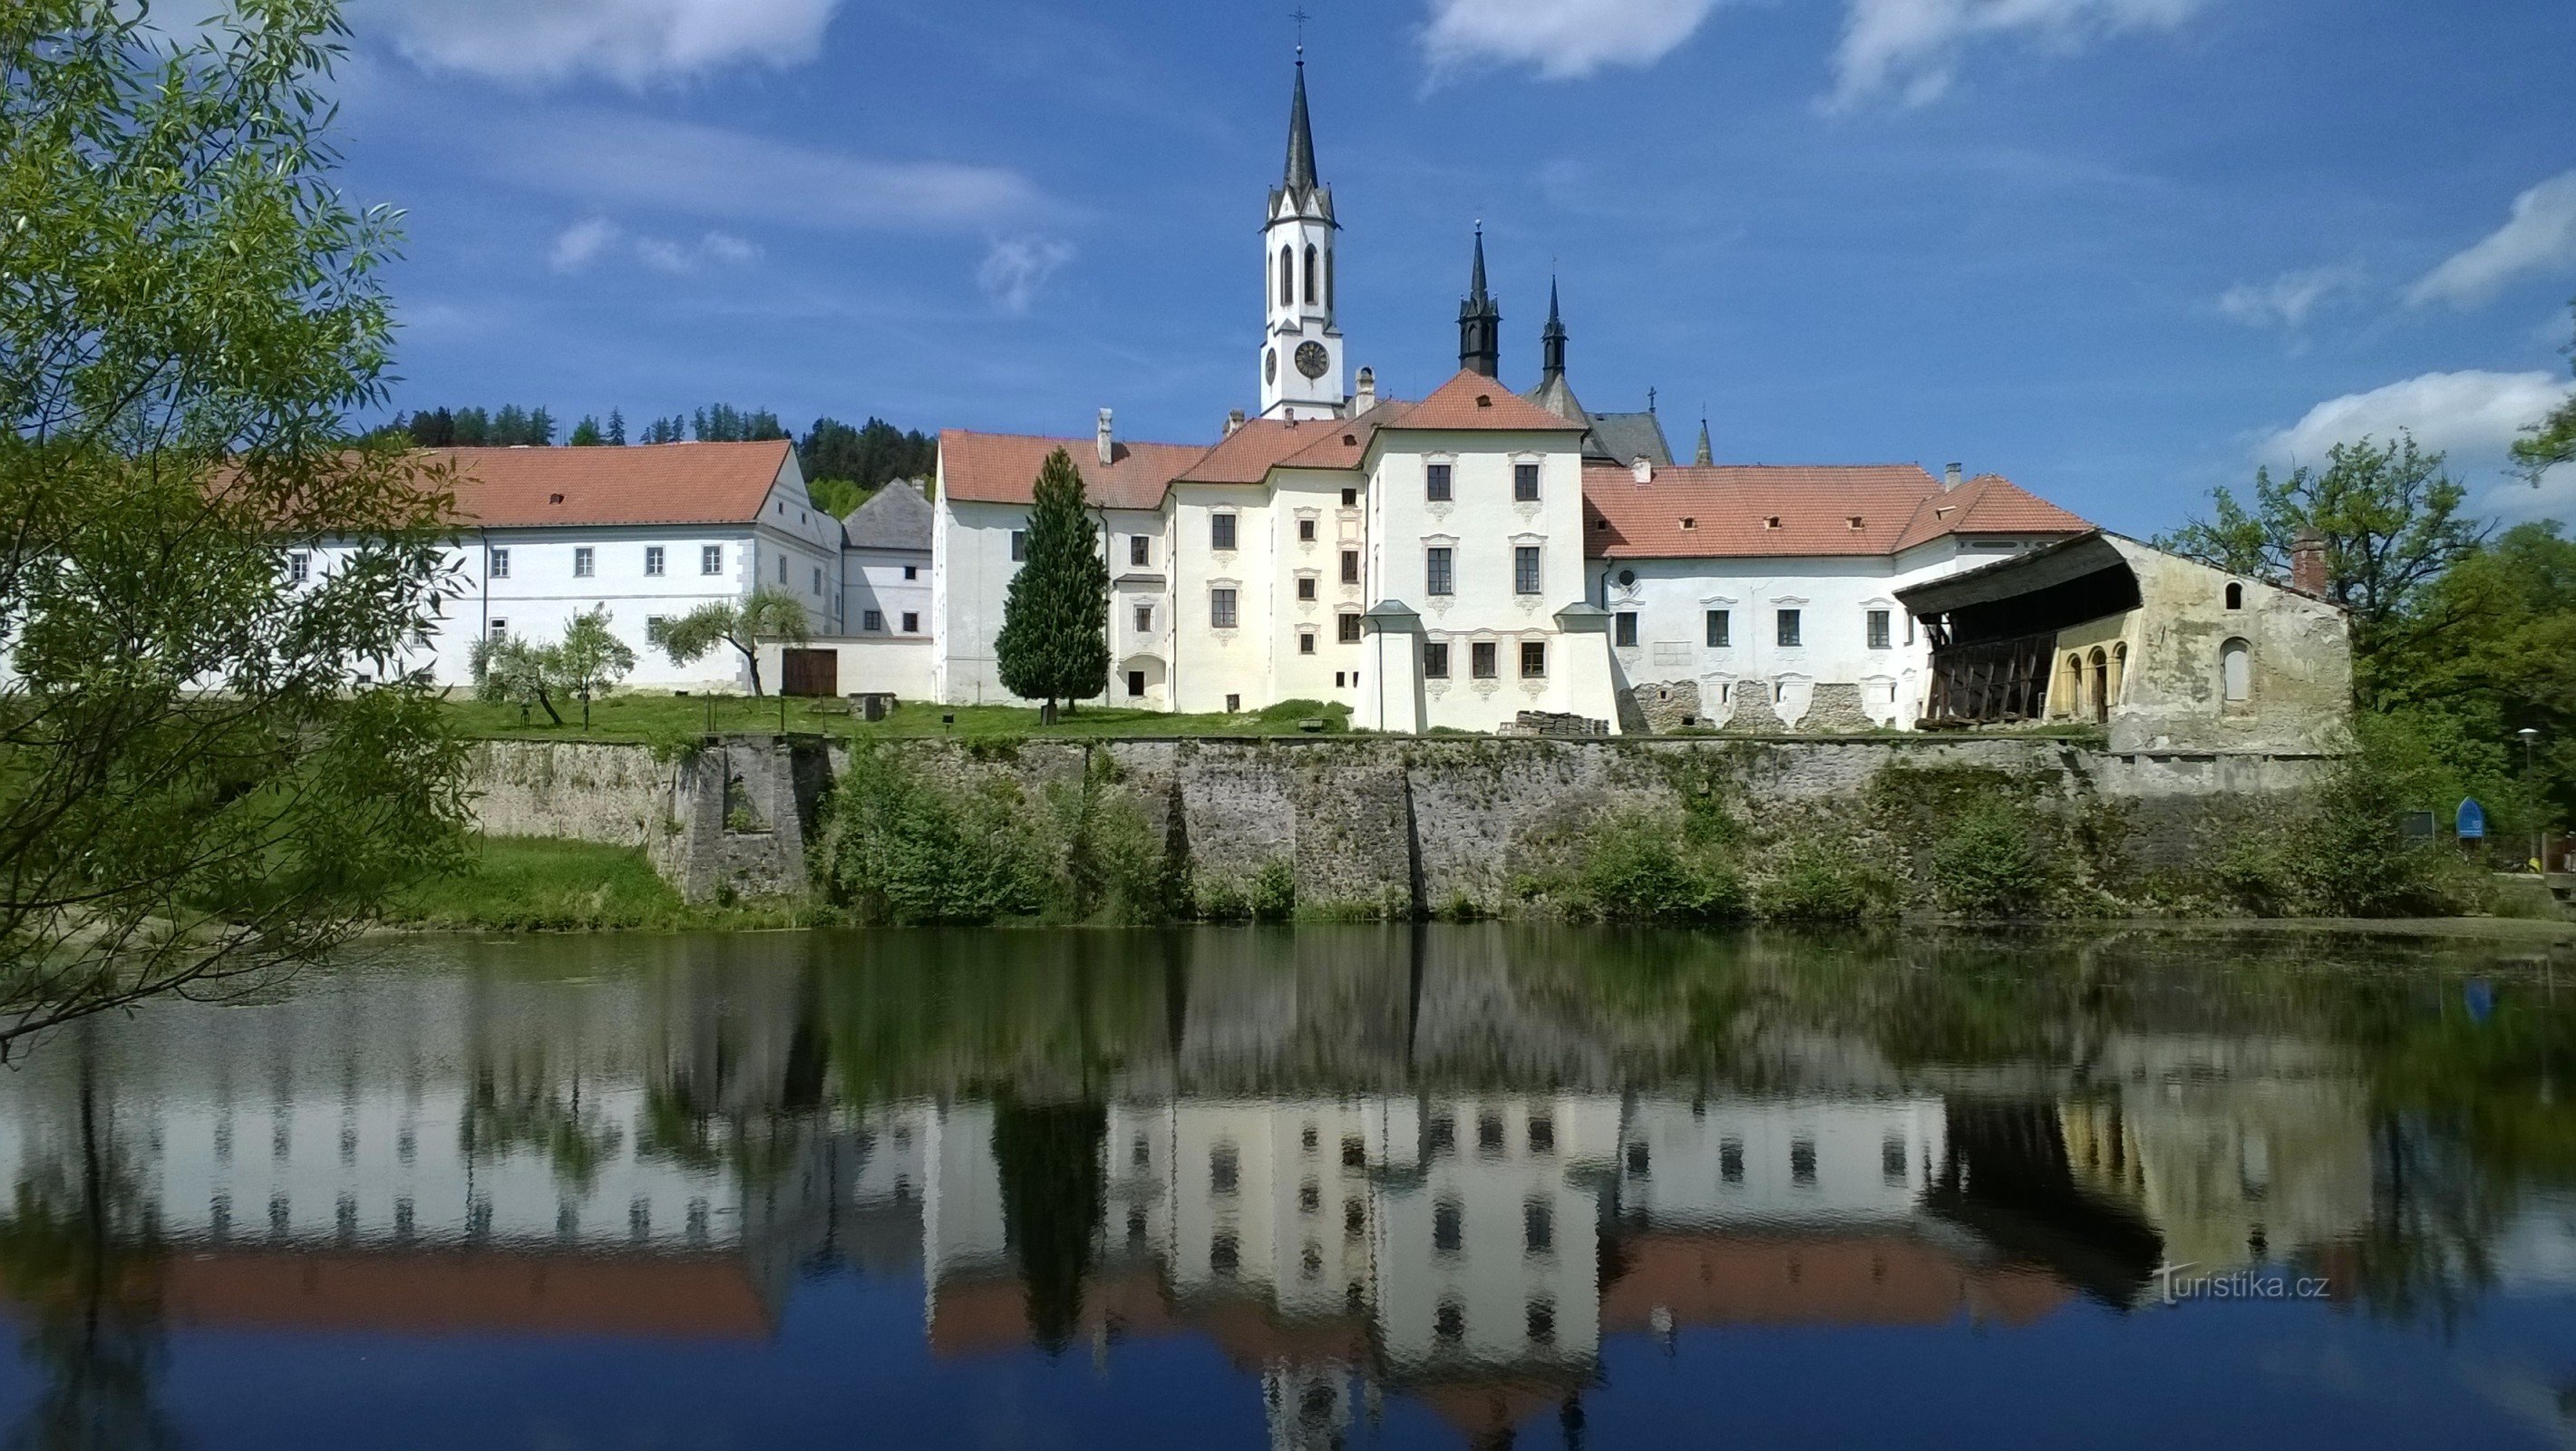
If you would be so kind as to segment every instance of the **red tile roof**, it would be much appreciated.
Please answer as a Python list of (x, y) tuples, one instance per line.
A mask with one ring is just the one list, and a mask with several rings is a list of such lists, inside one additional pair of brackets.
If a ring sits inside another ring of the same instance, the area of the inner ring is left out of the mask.
[(613, 1256), (578, 1253), (487, 1253), (427, 1249), (415, 1251), (260, 1251), (170, 1255), (165, 1264), (161, 1292), (166, 1313), (182, 1324), (307, 1331), (332, 1330), (410, 1334), (483, 1333), (763, 1340), (774, 1331), (774, 1319), (739, 1255)]
[(1375, 432), (1394, 425), (1417, 405), (1392, 399), (1382, 401), (1363, 414), (1327, 427), (1318, 424), (1323, 436), (1313, 438), (1306, 448), (1283, 461), (1290, 467), (1318, 469), (1357, 469), (1361, 464)]
[(1639, 485), (1628, 467), (1596, 464), (1585, 469), (1586, 555), (1595, 558), (1816, 557), (1892, 554), (1947, 533), (2074, 534), (2093, 526), (1993, 475), (1949, 491), (1917, 464), (1657, 466), (1650, 482)]
[(1565, 432), (1583, 432), (1586, 426), (1562, 417), (1513, 393), (1497, 379), (1464, 369), (1428, 397), (1385, 426), (1413, 430), (1441, 430), (1464, 429)]
[(2078, 534), (2092, 531), (2093, 524), (2033, 495), (1999, 475), (1986, 474), (1967, 481), (1945, 497), (1928, 501), (1897, 546), (1901, 550), (1947, 533), (1970, 534)]
[(1270, 468), (1322, 439), (1327, 432), (1339, 432), (1346, 426), (1338, 420), (1312, 420), (1296, 423), (1267, 419), (1249, 420), (1205, 452), (1178, 477), (1194, 482), (1211, 483), (1254, 484), (1264, 482)]
[(747, 523), (755, 519), (791, 455), (791, 445), (785, 439), (752, 443), (687, 443), (622, 447), (474, 447), (421, 450), (430, 459), (453, 466), (455, 495), (462, 522), (494, 527), (557, 525)]
[(1105, 467), (1098, 462), (1096, 440), (985, 433), (951, 429), (940, 434), (942, 485), (947, 497), (956, 500), (1024, 504), (1031, 501), (1035, 479), (1046, 458), (1058, 447), (1067, 451), (1084, 480), (1087, 497), (1095, 506), (1148, 510), (1158, 507), (1170, 482), (1211, 450), (1202, 445), (1117, 442), (1113, 449), (1113, 462)]

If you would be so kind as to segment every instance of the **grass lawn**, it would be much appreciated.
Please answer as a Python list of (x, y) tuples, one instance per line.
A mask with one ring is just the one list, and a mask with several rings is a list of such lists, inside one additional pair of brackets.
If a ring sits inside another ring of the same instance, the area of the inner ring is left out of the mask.
[(641, 849), (541, 838), (487, 837), (478, 839), (475, 865), (462, 875), (417, 884), (394, 895), (385, 905), (385, 921), (398, 926), (519, 931), (793, 926), (803, 922), (799, 909), (782, 906), (692, 907), (650, 867)]
[(459, 729), (468, 736), (600, 741), (683, 741), (709, 733), (776, 731), (783, 720), (788, 731), (846, 736), (1062, 737), (1067, 738), (1189, 735), (1246, 737), (1301, 734), (1300, 721), (1322, 719), (1331, 733), (1347, 729), (1347, 707), (1304, 701), (1283, 702), (1256, 713), (1179, 715), (1135, 709), (1087, 706), (1060, 717), (1054, 727), (1040, 727), (1036, 708), (995, 705), (961, 706), (903, 703), (884, 721), (871, 723), (854, 716), (844, 701), (731, 695), (617, 694), (592, 704), (590, 729), (583, 728), (577, 702), (562, 707), (566, 723), (555, 726), (540, 710), (524, 721), (517, 707), (476, 701), (460, 689), (446, 704)]

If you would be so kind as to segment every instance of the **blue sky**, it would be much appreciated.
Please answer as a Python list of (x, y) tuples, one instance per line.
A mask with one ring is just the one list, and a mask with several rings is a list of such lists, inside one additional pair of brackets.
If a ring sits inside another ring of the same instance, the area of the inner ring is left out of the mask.
[[(1563, 283), (1576, 389), (1596, 408), (1640, 407), (1651, 386), (1680, 445), (1705, 407), (1721, 460), (1762, 462), (1951, 461), (2003, 473), (2116, 529), (2165, 529), (2262, 460), (2317, 459), (2334, 437), (2407, 425), (2452, 455), (2487, 512), (2576, 518), (2576, 469), (2531, 490), (2499, 469), (2504, 443), (2569, 389), (2567, 300), (2576, 293), (2576, 5), (2534, 0), (1304, 0), (1319, 163), (1344, 223), (1339, 290), (1350, 353), (1391, 393), (1416, 397), (1452, 372), (1470, 228), (1481, 217), (1505, 317), (1505, 378), (1532, 384), (1551, 264)], [(1291, 1), (353, 0), (342, 135), (349, 194), (407, 209), (398, 405), (544, 403), (565, 420), (619, 406), (632, 422), (710, 402), (896, 423), (1083, 434), (1106, 405), (1129, 437), (1203, 441), (1255, 394), (1263, 193), (1280, 173), (1293, 33)]]

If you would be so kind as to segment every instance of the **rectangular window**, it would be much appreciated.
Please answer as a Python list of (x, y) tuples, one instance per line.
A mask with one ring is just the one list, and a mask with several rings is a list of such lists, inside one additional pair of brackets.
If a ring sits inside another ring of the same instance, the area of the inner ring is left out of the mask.
[(1535, 546), (1516, 546), (1514, 550), (1514, 577), (1516, 594), (1533, 595), (1541, 593), (1540, 574), (1540, 549)]
[(1450, 501), (1452, 497), (1452, 465), (1445, 463), (1431, 463), (1426, 467), (1426, 494), (1428, 500), (1438, 502)]
[(906, 612), (901, 617), (902, 632), (906, 634), (919, 634), (919, 615), (915, 612)]
[(1231, 693), (1225, 696), (1225, 713), (1235, 713), (1241, 709), (1241, 698), (1239, 694)]
[(590, 577), (594, 576), (595, 550), (590, 546), (576, 546), (573, 552), (573, 572), (576, 577)]
[(498, 639), (506, 636), (508, 632), (508, 622), (506, 618), (500, 617), (494, 617), (489, 620), (488, 631), (493, 638)]
[(1153, 612), (1151, 605), (1138, 605), (1133, 610), (1134, 632), (1141, 635), (1151, 633)]
[(1722, 609), (1706, 610), (1706, 645), (1710, 648), (1729, 648), (1731, 644), (1731, 620), (1729, 611)]
[(1009, 536), (1010, 559), (1014, 562), (1024, 562), (1027, 558), (1027, 530), (1012, 530)]
[(701, 550), (701, 575), (719, 575), (723, 569), (723, 545), (704, 545)]
[(1130, 564), (1135, 567), (1147, 567), (1150, 563), (1150, 536), (1136, 535), (1130, 537)]
[(1145, 672), (1141, 670), (1129, 670), (1126, 675), (1127, 693), (1130, 698), (1142, 697), (1145, 693)]
[(776, 570), (778, 583), (782, 586), (786, 584), (788, 577), (788, 559), (782, 554), (776, 560), (777, 569)]
[(1237, 516), (1232, 513), (1216, 513), (1211, 516), (1211, 549), (1217, 551), (1232, 551), (1237, 547), (1236, 538)]
[(1316, 653), (1317, 635), (1312, 629), (1299, 631), (1298, 644), (1298, 652), (1302, 655), (1312, 655)]
[(510, 577), (510, 550), (506, 548), (495, 548), (490, 551), (489, 576), (495, 579), (505, 579)]
[(1445, 546), (1434, 546), (1426, 549), (1426, 590), (1430, 595), (1444, 596), (1454, 594), (1453, 549)]
[(1300, 542), (1314, 542), (1317, 537), (1317, 521), (1310, 518), (1300, 518), (1298, 522), (1298, 538)]
[(917, 580), (918, 575), (918, 567), (913, 565), (904, 565), (902, 569), (902, 578), (907, 581)]
[(884, 631), (884, 618), (881, 611), (871, 609), (863, 611), (862, 620), (862, 632), (873, 633)]
[(1471, 675), (1477, 679), (1495, 679), (1498, 674), (1498, 649), (1493, 641), (1471, 643)]
[(644, 574), (649, 577), (662, 577), (665, 573), (665, 551), (663, 546), (651, 545), (645, 548), (644, 557)]
[(822, 572), (819, 566), (812, 568), (811, 575), (811, 583), (810, 592), (819, 595), (822, 591)]
[(1447, 679), (1449, 675), (1449, 646), (1444, 642), (1426, 642), (1423, 648), (1423, 674), (1426, 679)]
[(1544, 643), (1532, 641), (1521, 643), (1519, 655), (1520, 675), (1524, 678), (1543, 678), (1546, 673), (1546, 647)]
[(306, 582), (310, 576), (310, 553), (301, 550), (289, 552), (288, 561), (288, 573), (291, 582), (299, 584)]
[(1340, 555), (1340, 581), (1347, 584), (1355, 584), (1360, 582), (1360, 552), (1352, 549), (1343, 549)]
[(1231, 587), (1213, 587), (1210, 592), (1210, 623), (1212, 628), (1228, 629), (1237, 628), (1237, 591)]
[(1891, 625), (1890, 612), (1883, 609), (1874, 609), (1867, 612), (1867, 637), (1868, 649), (1888, 649), (1891, 644)]
[(1317, 597), (1317, 580), (1312, 574), (1298, 576), (1296, 583), (1296, 598), (1302, 601), (1314, 601)]
[(1340, 497), (1340, 503), (1343, 508), (1356, 508), (1358, 503), (1358, 490), (1354, 487), (1346, 487), (1341, 490)]
[(1343, 612), (1338, 617), (1338, 639), (1340, 643), (1358, 643), (1362, 636), (1362, 616), (1355, 612)]
[(1516, 463), (1514, 467), (1514, 499), (1518, 502), (1534, 502), (1539, 499), (1540, 467), (1535, 463)]
[(1621, 612), (1614, 615), (1614, 644), (1621, 648), (1635, 648), (1638, 641), (1637, 623), (1638, 617), (1635, 612)]
[(1796, 609), (1782, 609), (1777, 612), (1776, 644), (1782, 648), (1797, 647), (1801, 645), (1801, 612)]
[(647, 641), (659, 641), (669, 622), (669, 617), (662, 615), (647, 615)]

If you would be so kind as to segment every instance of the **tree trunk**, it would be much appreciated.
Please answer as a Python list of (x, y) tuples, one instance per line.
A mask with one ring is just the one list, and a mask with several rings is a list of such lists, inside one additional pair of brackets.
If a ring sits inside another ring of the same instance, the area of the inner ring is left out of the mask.
[(537, 692), (537, 700), (540, 706), (545, 709), (552, 723), (559, 726), (564, 723), (563, 718), (552, 703), (548, 693), (542, 689)]
[(750, 676), (753, 693), (756, 698), (763, 695), (762, 682), (757, 657), (756, 644), (748, 649), (737, 643), (736, 648), (744, 655)]
[(1040, 712), (1039, 723), (1042, 727), (1050, 727), (1056, 724), (1057, 718), (1057, 705), (1054, 699), (1050, 698), (1042, 704)]

